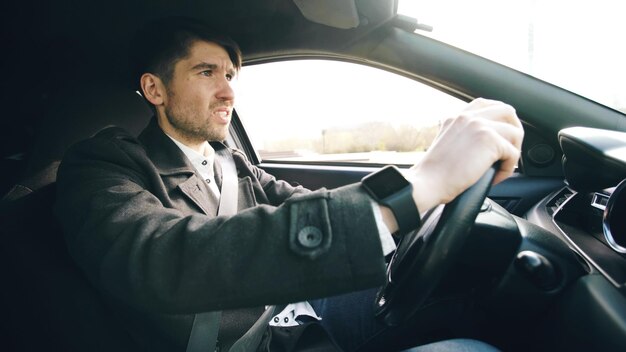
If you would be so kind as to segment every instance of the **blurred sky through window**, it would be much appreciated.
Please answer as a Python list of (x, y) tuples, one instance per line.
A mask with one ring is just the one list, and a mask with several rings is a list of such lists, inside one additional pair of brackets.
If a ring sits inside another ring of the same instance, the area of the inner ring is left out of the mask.
[[(626, 21), (622, 20), (621, 2), (608, 0), (585, 1), (577, 0), (520, 0), (512, 1), (490, 0), (474, 0), (469, 2), (457, 0), (400, 0), (398, 12), (416, 18), (419, 22), (434, 27), (432, 32), (417, 31), (415, 35), (425, 35), (500, 63), (536, 77), (608, 106), (626, 113), (626, 46), (622, 37), (626, 32)], [(324, 138), (324, 132), (346, 128), (355, 130), (370, 122), (383, 122), (398, 126), (411, 125), (418, 129), (436, 125), (438, 121), (462, 111), (465, 103), (449, 95), (407, 78), (378, 69), (356, 64), (326, 60), (294, 60), (245, 66), (236, 81), (236, 108), (256, 149), (264, 149), (275, 152), (288, 145), (309, 144), (304, 153), (312, 152), (311, 144)], [(289, 141), (278, 146), (276, 142)]]
[(461, 1), (457, 0), (400, 0), (398, 11), (434, 28), (432, 33), (417, 31), (418, 34), (425, 35), (506, 65), (626, 113), (626, 46), (623, 39), (626, 34), (626, 22), (623, 17), (625, 5), (622, 1), (608, 0), (518, 0), (514, 1), (486, 0)]

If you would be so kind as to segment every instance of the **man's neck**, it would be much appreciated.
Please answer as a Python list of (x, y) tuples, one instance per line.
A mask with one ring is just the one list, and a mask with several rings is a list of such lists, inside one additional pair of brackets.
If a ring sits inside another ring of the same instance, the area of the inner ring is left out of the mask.
[(208, 143), (204, 140), (191, 140), (185, 136), (181, 134), (166, 120), (158, 118), (157, 121), (159, 126), (163, 131), (167, 135), (191, 149), (197, 152), (202, 155), (207, 155), (207, 150)]
[(199, 150), (190, 147), (164, 131), (165, 134), (176, 143), (178, 147), (182, 150), (189, 159), (204, 158), (209, 158), (211, 161), (211, 165), (215, 152), (211, 145), (207, 142), (205, 140), (201, 146), (200, 146)]

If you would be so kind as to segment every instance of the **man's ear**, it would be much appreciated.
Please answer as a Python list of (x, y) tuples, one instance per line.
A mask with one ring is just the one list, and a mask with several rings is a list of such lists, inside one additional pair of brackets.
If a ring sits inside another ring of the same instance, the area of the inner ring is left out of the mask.
[(140, 79), (140, 86), (142, 90), (144, 96), (146, 100), (147, 100), (156, 107), (163, 104), (166, 97), (165, 92), (165, 88), (163, 83), (159, 77), (153, 74), (149, 73), (144, 73)]

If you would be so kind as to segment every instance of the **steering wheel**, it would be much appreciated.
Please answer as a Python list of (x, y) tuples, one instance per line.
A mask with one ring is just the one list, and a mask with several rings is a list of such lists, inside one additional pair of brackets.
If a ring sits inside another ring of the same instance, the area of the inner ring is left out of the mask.
[(425, 219), (420, 229), (409, 233), (404, 236), (398, 246), (387, 268), (387, 282), (379, 291), (376, 298), (374, 311), (377, 318), (389, 326), (396, 326), (414, 316), (452, 266), (453, 260), (460, 252), (480, 210), (485, 200), (499, 164), (496, 163), (472, 186), (463, 192), (447, 205), (435, 207)]

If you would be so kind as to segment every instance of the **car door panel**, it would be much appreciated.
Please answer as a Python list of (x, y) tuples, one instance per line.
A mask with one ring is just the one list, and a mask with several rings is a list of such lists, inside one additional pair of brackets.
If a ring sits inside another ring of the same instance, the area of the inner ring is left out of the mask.
[[(359, 182), (361, 178), (377, 169), (377, 167), (359, 166), (346, 166), (312, 165), (277, 163), (261, 163), (260, 167), (277, 178), (315, 190), (323, 187), (331, 189), (352, 183)], [(513, 214), (521, 216), (535, 204), (548, 194), (559, 188), (564, 186), (563, 180), (559, 178), (547, 177), (530, 177), (515, 173), (512, 177), (491, 188), (489, 196)]]

